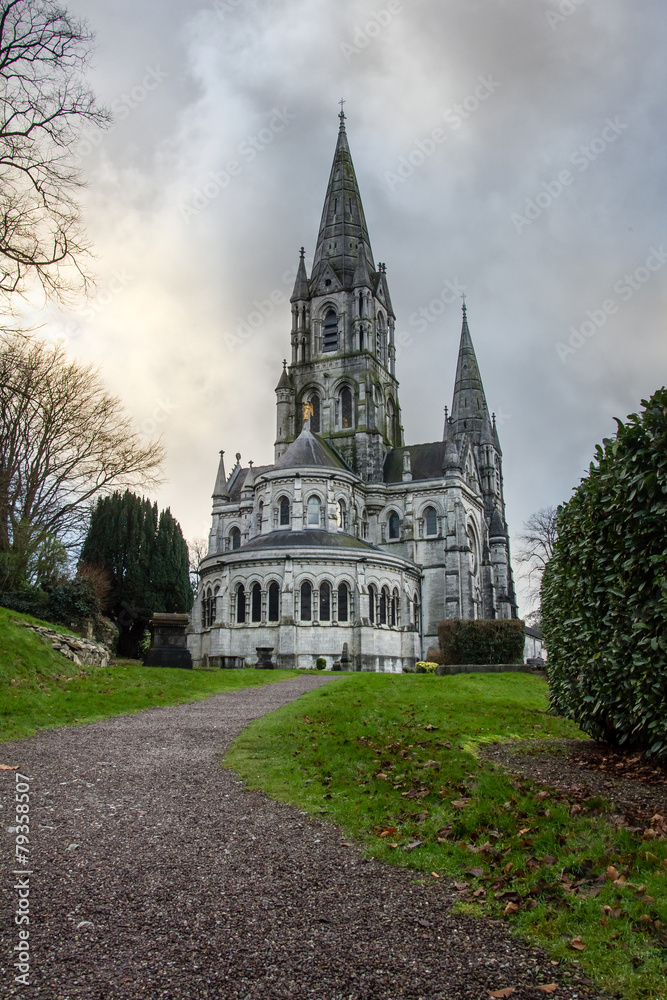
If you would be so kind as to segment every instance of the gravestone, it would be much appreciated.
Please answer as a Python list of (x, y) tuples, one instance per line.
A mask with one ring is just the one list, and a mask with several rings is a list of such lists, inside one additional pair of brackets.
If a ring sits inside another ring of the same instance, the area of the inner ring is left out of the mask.
[(271, 659), (271, 654), (273, 653), (274, 647), (256, 647), (256, 651), (258, 656), (258, 661), (256, 665), (256, 669), (275, 669), (275, 665)]
[(186, 631), (190, 617), (186, 614), (155, 613), (149, 623), (151, 632), (151, 645), (143, 660), (144, 665), (150, 666), (192, 669), (192, 658), (187, 646)]

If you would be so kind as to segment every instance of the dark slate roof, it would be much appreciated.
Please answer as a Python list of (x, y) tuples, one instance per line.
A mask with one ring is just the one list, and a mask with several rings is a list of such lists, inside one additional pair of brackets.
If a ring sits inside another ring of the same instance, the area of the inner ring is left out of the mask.
[[(249, 467), (248, 469), (241, 469), (239, 473), (235, 478), (233, 483), (229, 491), (231, 502), (238, 502), (240, 499), (244, 483), (250, 471)], [(252, 470), (255, 483), (258, 477), (264, 473), (272, 470), (274, 466), (268, 465), (266, 466), (254, 466)]]
[(489, 525), (489, 537), (505, 537), (507, 533), (503, 520), (497, 508), (494, 508)]
[(344, 287), (351, 287), (356, 264), (359, 242), (363, 243), (365, 254), (370, 270), (374, 272), (375, 267), (363, 208), (343, 120), (342, 118), (324, 204), (311, 276), (311, 291), (315, 291), (330, 265), (340, 277)]
[[(439, 441), (431, 443), (407, 446), (410, 455), (412, 476), (413, 480), (425, 480), (442, 478), (445, 454), (445, 442)], [(384, 464), (384, 483), (398, 483), (402, 481), (404, 448), (397, 448), (389, 451), (386, 456)]]
[(282, 530), (274, 531), (264, 535), (257, 536), (246, 543), (238, 551), (243, 551), (267, 548), (291, 548), (298, 549), (308, 547), (333, 548), (372, 551), (381, 551), (378, 547), (343, 532), (330, 533), (322, 530), (314, 529), (307, 529), (302, 531)]
[(309, 467), (323, 467), (339, 469), (348, 469), (344, 462), (324, 440), (311, 432), (307, 424), (305, 424), (298, 438), (291, 443), (273, 468), (280, 469), (287, 469)]

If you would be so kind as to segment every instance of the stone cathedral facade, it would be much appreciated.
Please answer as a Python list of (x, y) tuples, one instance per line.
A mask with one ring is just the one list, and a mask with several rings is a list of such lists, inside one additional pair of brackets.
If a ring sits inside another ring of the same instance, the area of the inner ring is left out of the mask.
[(291, 363), (285, 365), (277, 386), (277, 425), (273, 465), (243, 468), (239, 456), (227, 477), (222, 451), (215, 485), (208, 554), (201, 564), (200, 592), (193, 611), (189, 644), (195, 662), (223, 666), (256, 664), (258, 647), (271, 647), (278, 666), (314, 667), (317, 657), (325, 657), (328, 668), (343, 655), (353, 669), (398, 671), (424, 657), (429, 646), (437, 644), (437, 624), (444, 618), (508, 618), (517, 616), (503, 495), (502, 454), (495, 422), (490, 415), (470, 334), (465, 304), (451, 415), (446, 416), (442, 439), (427, 444), (405, 445), (395, 368), (394, 315), (384, 263), (375, 263), (345, 129), (343, 114), (310, 276), (302, 249), (292, 298)]

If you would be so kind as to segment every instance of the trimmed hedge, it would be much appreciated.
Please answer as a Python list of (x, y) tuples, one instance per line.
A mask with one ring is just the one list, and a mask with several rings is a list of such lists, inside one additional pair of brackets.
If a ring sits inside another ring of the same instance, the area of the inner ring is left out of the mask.
[(575, 721), (594, 738), (629, 747), (639, 747), (667, 759), (667, 391), (663, 388), (642, 404), (644, 413), (630, 415), (625, 424), (618, 420), (617, 436), (597, 446), (594, 463), (569, 502), (558, 511), (558, 540), (542, 581), (542, 625), (549, 654), (547, 669), (552, 710)]
[(438, 635), (443, 665), (462, 664), (511, 664), (523, 662), (525, 642), (525, 623), (518, 619), (485, 619), (457, 620), (440, 621), (438, 628)]

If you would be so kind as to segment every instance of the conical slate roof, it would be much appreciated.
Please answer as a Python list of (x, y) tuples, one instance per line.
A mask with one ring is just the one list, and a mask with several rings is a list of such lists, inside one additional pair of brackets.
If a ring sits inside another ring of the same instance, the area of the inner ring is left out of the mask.
[(371, 270), (376, 271), (360, 194), (346, 134), (344, 117), (341, 113), (341, 121), (335, 153), (324, 204), (311, 277), (311, 287), (316, 288), (329, 263), (345, 287), (351, 287), (356, 265), (359, 242), (363, 243), (366, 259)]
[(275, 464), (274, 469), (294, 469), (308, 467), (322, 467), (340, 469), (346, 469), (345, 464), (319, 436), (312, 433), (309, 426), (309, 421), (306, 421), (300, 434), (289, 446)]
[(213, 499), (228, 499), (230, 498), (225, 471), (224, 460), (224, 451), (220, 450), (220, 460), (214, 488)]
[(453, 431), (457, 436), (466, 433), (474, 435), (481, 433), (485, 423), (489, 420), (487, 403), (480, 373), (468, 325), (466, 307), (464, 303), (462, 327), (451, 416)]
[(290, 300), (292, 302), (307, 300), (309, 299), (309, 287), (307, 273), (305, 263), (305, 251), (303, 246), (300, 251), (300, 258), (293, 293)]

